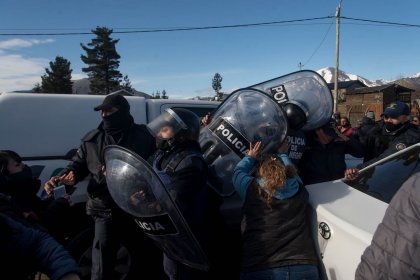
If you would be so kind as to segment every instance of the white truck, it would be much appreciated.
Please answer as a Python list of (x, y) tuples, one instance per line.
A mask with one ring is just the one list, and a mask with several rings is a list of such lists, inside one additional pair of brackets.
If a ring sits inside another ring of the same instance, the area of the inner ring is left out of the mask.
[[(92, 109), (103, 102), (104, 96), (92, 95), (46, 94), (16, 93), (1, 93), (0, 98), (0, 130), (3, 134), (0, 138), (0, 150), (12, 150), (18, 153), (40, 178), (41, 182), (45, 182), (59, 169), (65, 167), (80, 144), (81, 138), (88, 132), (98, 126), (101, 121), (100, 113)], [(127, 96), (130, 106), (131, 113), (136, 123), (146, 124), (162, 113), (167, 108), (184, 108), (192, 111), (201, 117), (215, 109), (221, 102), (181, 99), (146, 99), (142, 97)], [(83, 198), (77, 196), (78, 190), (73, 197), (76, 202)]]

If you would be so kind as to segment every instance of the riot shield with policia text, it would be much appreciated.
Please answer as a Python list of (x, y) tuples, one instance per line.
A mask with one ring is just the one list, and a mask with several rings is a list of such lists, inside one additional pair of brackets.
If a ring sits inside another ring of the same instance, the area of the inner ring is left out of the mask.
[(282, 109), (280, 104), (271, 96), (261, 91), (254, 89), (241, 89), (231, 93), (227, 99), (220, 105), (212, 115), (210, 123), (201, 129), (199, 139), (200, 145), (202, 149), (204, 158), (209, 167), (209, 178), (208, 183), (219, 195), (228, 196), (234, 192), (232, 181), (233, 170), (237, 163), (247, 154), (250, 144), (260, 140), (263, 145), (263, 153), (275, 152), (285, 138), (287, 133), (287, 123), (286, 116)]
[(308, 70), (302, 70), (257, 84), (250, 86), (251, 87), (265, 92), (280, 102), (287, 116), (289, 127), (295, 129), (301, 129), (305, 131), (313, 130), (327, 123), (330, 119), (333, 113), (333, 98), (330, 90), (324, 78), (314, 71)]
[(206, 161), (209, 166), (210, 174), (209, 184), (219, 194), (225, 196), (231, 195), (234, 191), (231, 181), (233, 170), (238, 162), (247, 152), (250, 143), (259, 140), (263, 142), (263, 153), (275, 152), (275, 150), (284, 139), (289, 128), (296, 130), (300, 129), (308, 131), (320, 127), (330, 120), (333, 108), (333, 102), (332, 95), (325, 81), (318, 73), (308, 70), (296, 72), (263, 82), (231, 93), (212, 115), (211, 122), (201, 130), (199, 140)]
[(109, 191), (113, 199), (121, 209), (132, 216), (136, 223), (144, 233), (155, 241), (156, 245), (160, 247), (169, 257), (193, 268), (201, 270), (209, 270), (209, 261), (195, 237), (160, 177), (146, 161), (136, 154), (122, 147), (112, 145), (105, 148), (104, 155), (106, 167), (106, 179)]

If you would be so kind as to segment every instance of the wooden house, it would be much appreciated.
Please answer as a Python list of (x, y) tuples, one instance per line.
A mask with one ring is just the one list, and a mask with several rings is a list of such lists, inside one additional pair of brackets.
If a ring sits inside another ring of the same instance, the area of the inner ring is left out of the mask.
[(375, 119), (378, 120), (386, 107), (391, 103), (397, 100), (400, 100), (407, 103), (411, 107), (411, 97), (413, 89), (394, 83), (372, 87), (364, 87), (351, 89), (345, 91), (345, 99), (339, 103), (337, 107), (338, 111), (343, 115), (348, 116), (353, 126), (357, 126), (358, 123), (368, 111), (373, 111), (375, 114)]

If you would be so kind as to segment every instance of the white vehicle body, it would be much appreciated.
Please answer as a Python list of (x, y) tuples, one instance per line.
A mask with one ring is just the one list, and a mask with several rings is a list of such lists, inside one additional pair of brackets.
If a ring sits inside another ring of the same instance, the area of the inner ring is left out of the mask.
[[(364, 250), (370, 243), (377, 226), (381, 222), (388, 204), (378, 200), (348, 186), (340, 180), (332, 182), (310, 185), (306, 188), (310, 194), (310, 203), (316, 212), (316, 216), (318, 228), (318, 236), (317, 238), (320, 252), (328, 279), (354, 279), (355, 272), (361, 256)], [(323, 224), (329, 227), (331, 237), (325, 236), (327, 229), (322, 228)]]
[[(375, 230), (384, 217), (388, 203), (369, 195), (369, 191), (361, 191), (351, 186), (344, 179), (320, 183), (306, 186), (310, 196), (310, 203), (312, 207), (312, 225), (318, 247), (319, 255), (323, 265), (323, 279), (333, 279), (347, 280), (354, 279), (356, 270), (364, 251), (371, 243)], [(419, 143), (387, 157), (365, 168), (360, 171), (360, 183), (376, 190), (378, 186), (387, 190), (392, 185), (397, 186), (396, 190), (414, 173), (420, 171), (420, 143)], [(358, 184), (356, 179), (354, 185)]]
[[(0, 129), (3, 133), (0, 139), (0, 150), (12, 150), (16, 152), (24, 159), (25, 163), (32, 167), (37, 166), (40, 182), (45, 182), (59, 170), (66, 167), (75, 151), (79, 146), (84, 135), (99, 125), (101, 121), (101, 114), (92, 109), (101, 104), (105, 96), (101, 95), (46, 94), (22, 93), (0, 93)], [(179, 99), (146, 99), (142, 97), (126, 96), (130, 104), (130, 112), (137, 124), (146, 124), (158, 116), (167, 108), (183, 108), (191, 110), (201, 117), (215, 109), (221, 103), (212, 101)], [(77, 189), (72, 196), (73, 202), (86, 201), (86, 195), (85, 190), (87, 179), (77, 185)]]

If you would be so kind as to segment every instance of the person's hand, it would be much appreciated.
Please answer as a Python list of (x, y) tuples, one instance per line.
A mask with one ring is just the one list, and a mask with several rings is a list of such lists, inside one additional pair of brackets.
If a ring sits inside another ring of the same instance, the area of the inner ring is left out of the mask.
[(71, 185), (71, 186), (75, 184), (76, 180), (75, 175), (73, 171), (69, 171), (67, 174), (63, 174), (63, 175), (59, 177), (59, 181), (66, 185)]
[(51, 177), (44, 185), (44, 189), (48, 196), (52, 195), (53, 189), (60, 181), (60, 177), (58, 176), (53, 176), (55, 177)]
[(132, 205), (136, 205), (143, 200), (145, 200), (146, 196), (146, 193), (142, 190), (135, 192), (130, 196), (130, 202)]
[(252, 157), (256, 159), (260, 155), (262, 148), (262, 142), (260, 141), (258, 141), (254, 144), (250, 143), (250, 148), (248, 152), (248, 156)]
[(106, 169), (105, 165), (102, 165), (101, 170), (102, 174), (106, 177)]
[(354, 180), (358, 174), (359, 173), (359, 169), (355, 168), (349, 168), (345, 170), (345, 174), (344, 174), (346, 179), (350, 180)]

